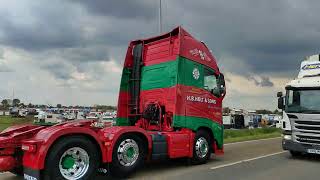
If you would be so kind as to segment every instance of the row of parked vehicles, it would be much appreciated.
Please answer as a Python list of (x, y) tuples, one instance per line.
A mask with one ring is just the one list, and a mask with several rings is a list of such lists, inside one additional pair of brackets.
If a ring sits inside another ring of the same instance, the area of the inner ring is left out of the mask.
[(55, 113), (43, 111), (39, 111), (38, 115), (35, 116), (36, 119), (35, 122), (40, 123), (59, 123), (63, 122), (68, 121), (79, 119), (99, 120), (111, 122), (113, 124), (115, 123), (116, 113), (117, 112), (90, 112), (78, 111), (71, 110), (58, 114), (60, 113)]
[(24, 117), (28, 115), (29, 114), (29, 110), (27, 109), (21, 109), (17, 107), (13, 107), (9, 109), (9, 113), (11, 116), (20, 117)]
[(16, 107), (13, 107), (9, 109), (9, 113), (11, 116), (18, 117), (26, 117), (27, 115), (36, 117), (34, 122), (40, 124), (51, 124), (60, 123), (65, 121), (69, 121), (77, 119), (83, 119), (100, 120), (107, 121), (115, 125), (116, 111), (108, 112), (101, 112), (76, 110), (72, 109), (66, 110), (50, 110), (52, 109), (47, 110), (31, 108), (27, 109), (24, 109)]
[(225, 129), (229, 129), (231, 128), (235, 129), (250, 128), (269, 127), (274, 127), (281, 128), (281, 121), (282, 117), (280, 115), (270, 114), (260, 114), (251, 113), (247, 114), (236, 114), (224, 115), (223, 118), (223, 124)]

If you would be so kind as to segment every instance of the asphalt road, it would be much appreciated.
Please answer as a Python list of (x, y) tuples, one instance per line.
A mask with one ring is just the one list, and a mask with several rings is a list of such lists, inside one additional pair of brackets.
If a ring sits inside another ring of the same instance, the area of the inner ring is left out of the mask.
[[(296, 158), (292, 158), (288, 152), (281, 151), (281, 138), (276, 138), (272, 139), (230, 144), (225, 145), (225, 155), (211, 158), (210, 162), (204, 165), (188, 166), (185, 160), (174, 160), (147, 164), (140, 170), (129, 178), (132, 179), (177, 179), (190, 180), (195, 179), (199, 180), (203, 179), (228, 180), (257, 180), (255, 179), (264, 180), (298, 180), (319, 179), (320, 157), (311, 156)], [(0, 175), (0, 180), (21, 180), (9, 173)], [(109, 177), (100, 177), (96, 179), (113, 179)]]

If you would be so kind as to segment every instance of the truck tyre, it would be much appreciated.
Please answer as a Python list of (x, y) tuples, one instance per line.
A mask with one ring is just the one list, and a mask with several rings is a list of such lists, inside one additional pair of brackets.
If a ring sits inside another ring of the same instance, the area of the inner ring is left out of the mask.
[(44, 180), (63, 180), (65, 179), (70, 180), (79, 180), (77, 179), (86, 180), (93, 179), (100, 164), (100, 157), (95, 144), (89, 140), (82, 136), (72, 136), (59, 141), (53, 145), (51, 150), (47, 155), (45, 167), (44, 172)]
[(290, 151), (291, 156), (294, 157), (298, 157), (302, 156), (302, 153), (297, 151)]
[(129, 134), (120, 137), (115, 144), (113, 148), (112, 157), (112, 162), (110, 168), (110, 172), (112, 176), (120, 178), (124, 178), (126, 177), (137, 169), (143, 165), (145, 157), (146, 151), (146, 146), (145, 142), (142, 141), (142, 139), (135, 135)]
[(211, 144), (211, 140), (209, 135), (207, 131), (203, 130), (198, 130), (195, 136), (194, 142), (193, 153), (193, 158), (191, 159), (191, 163), (194, 164), (203, 164), (207, 162), (211, 155), (211, 150), (210, 146)]

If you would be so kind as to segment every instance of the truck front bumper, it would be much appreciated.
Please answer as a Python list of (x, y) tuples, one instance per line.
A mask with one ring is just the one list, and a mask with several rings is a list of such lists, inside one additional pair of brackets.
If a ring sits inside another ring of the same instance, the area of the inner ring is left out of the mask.
[(320, 154), (320, 145), (310, 145), (298, 143), (291, 140), (287, 140), (283, 139), (282, 142), (282, 146), (283, 150), (287, 150), (292, 151), (305, 153), (316, 154)]

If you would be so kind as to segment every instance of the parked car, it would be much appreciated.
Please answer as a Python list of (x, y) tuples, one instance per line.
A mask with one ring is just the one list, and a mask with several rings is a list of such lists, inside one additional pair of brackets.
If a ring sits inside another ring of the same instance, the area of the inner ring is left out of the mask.
[(86, 117), (86, 119), (99, 119), (101, 116), (101, 112), (90, 112)]
[(115, 125), (116, 122), (114, 117), (110, 115), (104, 115), (103, 117), (102, 115), (102, 120), (103, 122), (111, 125)]
[(18, 116), (21, 117), (26, 117), (28, 114), (28, 110), (24, 109), (22, 109), (18, 111)]
[(10, 113), (11, 116), (15, 116), (15, 117), (19, 116), (19, 108), (17, 107), (13, 107), (9, 109)]

